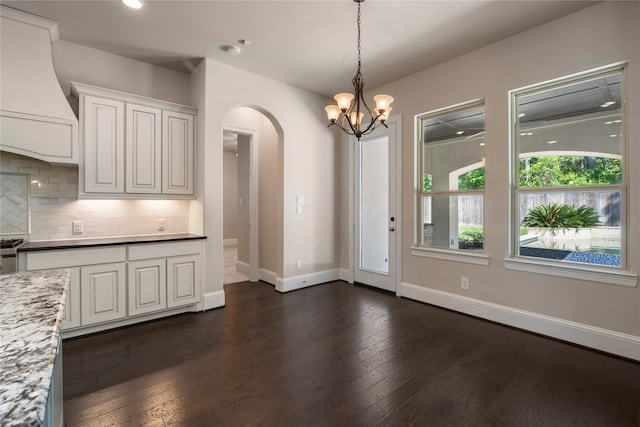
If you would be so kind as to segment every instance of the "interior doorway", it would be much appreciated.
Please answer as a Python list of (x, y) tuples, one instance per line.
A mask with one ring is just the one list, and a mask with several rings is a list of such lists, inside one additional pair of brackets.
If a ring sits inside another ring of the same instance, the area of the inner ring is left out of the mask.
[[(252, 283), (260, 280), (275, 285), (276, 279), (282, 270), (282, 225), (280, 220), (282, 213), (283, 165), (283, 137), (282, 132), (276, 120), (266, 112), (254, 107), (236, 107), (228, 112), (222, 122), (224, 154), (225, 159), (235, 156), (237, 171), (224, 174), (224, 187), (227, 188), (226, 181), (235, 178), (236, 184), (236, 193), (230, 197), (224, 196), (230, 203), (225, 205), (223, 218), (224, 224), (223, 237), (225, 245), (225, 253), (230, 256), (225, 257), (226, 268), (231, 262), (232, 250), (236, 249), (235, 271), (245, 274)], [(235, 283), (239, 278), (232, 274), (227, 274), (224, 283)], [(236, 223), (234, 230), (232, 224), (234, 219)], [(233, 220), (226, 220), (232, 216)]]
[(235, 283), (249, 280), (254, 282), (259, 280), (258, 268), (259, 264), (258, 257), (259, 222), (258, 189), (257, 181), (258, 173), (258, 162), (257, 131), (227, 126), (223, 132), (223, 166), (224, 210), (223, 219), (224, 257), (224, 284)]

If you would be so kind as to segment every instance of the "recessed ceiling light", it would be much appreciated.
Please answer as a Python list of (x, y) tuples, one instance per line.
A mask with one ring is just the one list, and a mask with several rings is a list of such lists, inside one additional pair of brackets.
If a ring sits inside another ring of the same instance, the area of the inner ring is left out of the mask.
[(524, 132), (520, 133), (520, 136), (531, 136), (534, 134), (531, 132)]
[(138, 9), (142, 8), (144, 4), (143, 1), (144, 0), (122, 0), (123, 3), (127, 6), (133, 9)]
[(600, 105), (601, 108), (606, 108), (608, 107), (616, 104), (616, 101), (607, 101)]
[(485, 146), (485, 144), (486, 143), (482, 142), (481, 141), (480, 146)]
[(605, 124), (609, 124), (607, 125), (614, 124), (618, 124), (622, 122), (622, 120), (618, 119), (616, 120), (614, 120), (605, 122)]
[(457, 130), (456, 135), (461, 135), (465, 133), (465, 131), (461, 130), (459, 131), (458, 132)]
[(617, 134), (610, 134), (609, 136), (612, 138), (614, 138), (618, 136)]
[(520, 118), (525, 116), (527, 114), (525, 113), (519, 113), (518, 117), (520, 117)]
[(548, 144), (554, 144), (558, 142), (557, 140), (550, 140), (552, 141), (547, 141)]

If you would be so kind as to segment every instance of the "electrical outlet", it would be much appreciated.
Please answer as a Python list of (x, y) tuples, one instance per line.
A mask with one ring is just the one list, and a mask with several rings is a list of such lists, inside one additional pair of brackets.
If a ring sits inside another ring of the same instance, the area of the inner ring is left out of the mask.
[(158, 219), (158, 226), (157, 231), (165, 231), (166, 229), (166, 223), (164, 219)]
[(82, 234), (83, 232), (83, 222), (81, 221), (72, 221), (72, 228), (73, 234)]
[(469, 278), (467, 277), (461, 277), (461, 283), (460, 281), (461, 287), (461, 289), (465, 290), (469, 290), (470, 289), (469, 284)]
[(298, 269), (298, 270), (302, 268), (302, 261), (300, 260), (296, 260), (296, 269)]

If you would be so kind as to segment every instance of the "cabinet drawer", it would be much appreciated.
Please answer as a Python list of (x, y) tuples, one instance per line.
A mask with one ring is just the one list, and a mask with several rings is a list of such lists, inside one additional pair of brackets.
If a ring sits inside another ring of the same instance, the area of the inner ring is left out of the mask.
[(198, 254), (203, 251), (203, 244), (201, 240), (197, 240), (193, 241), (168, 243), (138, 244), (129, 246), (128, 259), (133, 260), (160, 258), (183, 255)]
[(26, 252), (26, 270), (34, 270), (69, 267), (98, 264), (121, 262), (126, 261), (126, 246), (116, 246), (118, 247), (73, 249)]

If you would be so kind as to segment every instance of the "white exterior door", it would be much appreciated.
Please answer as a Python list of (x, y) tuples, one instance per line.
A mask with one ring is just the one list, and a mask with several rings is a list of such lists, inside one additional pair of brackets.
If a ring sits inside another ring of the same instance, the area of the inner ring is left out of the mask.
[(397, 292), (397, 248), (399, 236), (398, 225), (399, 208), (397, 204), (399, 200), (396, 174), (399, 143), (396, 133), (398, 125), (393, 122), (388, 124), (389, 128), (380, 128), (371, 134), (361, 138), (356, 144), (355, 153), (355, 190), (354, 211), (355, 215), (354, 258), (354, 281), (389, 291)]
[(354, 237), (354, 281), (394, 292), (397, 288), (397, 248), (399, 240), (399, 213), (396, 171), (399, 145), (396, 130), (398, 125), (394, 122), (388, 124), (389, 128), (380, 128), (368, 136), (362, 137), (355, 147), (355, 189), (354, 214), (355, 218)]

